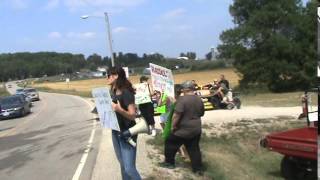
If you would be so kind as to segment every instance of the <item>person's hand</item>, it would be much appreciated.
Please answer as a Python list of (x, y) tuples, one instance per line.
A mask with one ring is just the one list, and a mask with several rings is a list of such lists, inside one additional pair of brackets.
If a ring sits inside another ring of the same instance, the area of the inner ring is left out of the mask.
[(112, 108), (115, 112), (119, 112), (123, 109), (122, 108), (119, 101), (118, 99), (117, 103), (112, 102)]

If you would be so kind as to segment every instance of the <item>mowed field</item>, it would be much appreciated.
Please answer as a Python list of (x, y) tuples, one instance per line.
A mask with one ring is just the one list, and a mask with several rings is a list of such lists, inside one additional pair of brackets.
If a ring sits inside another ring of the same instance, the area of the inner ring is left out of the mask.
[[(234, 69), (230, 68), (226, 68), (228, 69), (221, 69), (206, 71), (195, 72), (191, 72), (180, 74), (174, 74), (174, 80), (176, 84), (188, 80), (195, 80), (199, 85), (203, 85), (208, 83), (213, 82), (214, 79), (219, 79), (220, 74), (224, 74), (227, 79), (229, 80), (231, 87), (238, 85), (238, 82), (240, 78), (237, 74)], [(67, 84), (66, 82), (51, 83), (47, 83), (35, 84), (32, 86), (36, 87), (47, 88), (57, 90), (69, 90), (81, 92), (90, 92), (93, 88), (106, 86), (106, 79), (104, 78), (99, 78), (101, 79), (96, 79), (76, 81), (71, 81)], [(130, 80), (133, 84), (138, 83), (139, 83), (139, 78), (142, 76), (132, 76), (131, 75)]]

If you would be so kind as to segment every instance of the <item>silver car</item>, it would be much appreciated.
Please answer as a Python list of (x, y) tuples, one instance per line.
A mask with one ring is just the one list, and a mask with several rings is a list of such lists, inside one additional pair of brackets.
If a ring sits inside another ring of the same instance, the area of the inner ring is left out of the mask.
[(26, 88), (23, 90), (29, 98), (31, 98), (32, 101), (39, 101), (40, 99), (39, 94), (37, 90), (33, 88)]

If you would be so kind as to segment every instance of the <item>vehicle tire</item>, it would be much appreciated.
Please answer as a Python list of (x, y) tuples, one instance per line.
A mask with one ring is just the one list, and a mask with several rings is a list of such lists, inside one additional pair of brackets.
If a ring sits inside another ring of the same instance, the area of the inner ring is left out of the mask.
[(234, 98), (234, 101), (233, 99), (235, 106), (238, 108), (236, 109), (240, 109), (241, 105), (241, 102), (239, 98)]
[(227, 107), (228, 110), (232, 110), (235, 106), (235, 105), (231, 103), (232, 104), (228, 104)]
[(299, 169), (297, 164), (293, 157), (286, 156), (282, 158), (281, 165), (281, 173), (283, 177), (287, 180), (296, 180), (300, 179), (299, 174), (300, 174), (299, 171), (301, 169)]

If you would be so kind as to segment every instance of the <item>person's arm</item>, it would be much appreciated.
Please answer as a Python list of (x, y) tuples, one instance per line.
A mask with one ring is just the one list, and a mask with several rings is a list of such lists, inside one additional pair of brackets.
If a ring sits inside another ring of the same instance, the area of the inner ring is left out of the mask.
[(130, 104), (128, 105), (128, 109), (127, 111), (121, 107), (119, 100), (117, 103), (113, 103), (112, 101), (112, 106), (115, 112), (117, 112), (126, 118), (130, 120), (135, 120), (136, 116), (136, 111), (135, 104)]
[(172, 126), (171, 130), (173, 131), (177, 129), (178, 127), (177, 128), (181, 115), (181, 113), (175, 112), (174, 113), (172, 119)]
[(184, 105), (181, 99), (178, 99), (176, 102), (176, 103), (173, 116), (172, 119), (172, 125), (171, 130), (173, 131), (177, 129), (178, 129), (178, 125), (181, 118), (182, 114), (184, 111)]

